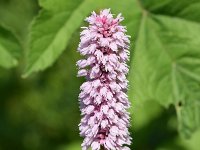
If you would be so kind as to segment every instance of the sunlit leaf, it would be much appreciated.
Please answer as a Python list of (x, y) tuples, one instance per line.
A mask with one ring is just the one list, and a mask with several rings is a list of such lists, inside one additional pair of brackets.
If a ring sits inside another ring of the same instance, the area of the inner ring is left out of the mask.
[(91, 11), (95, 10), (99, 11), (100, 9), (107, 8), (111, 8), (113, 13), (118, 13), (122, 12), (124, 16), (127, 20), (125, 22), (132, 32), (134, 30), (137, 28), (131, 28), (136, 26), (139, 23), (136, 21), (131, 21), (135, 16), (135, 18), (139, 17), (139, 14), (133, 12), (137, 12), (138, 9), (131, 11), (133, 5), (135, 5), (135, 2), (131, 0), (119, 1), (112, 0), (108, 3), (106, 0), (96, 1), (90, 0), (84, 1), (78, 2), (80, 1), (63, 1), (65, 0), (51, 1), (41, 0), (40, 5), (44, 8), (36, 18), (33, 23), (30, 32), (31, 32), (30, 37), (30, 50), (27, 57), (27, 65), (24, 76), (27, 76), (34, 72), (42, 70), (52, 65), (64, 50), (69, 41), (69, 40), (76, 29), (80, 28), (81, 24), (82, 24), (85, 17), (88, 16)]
[(199, 19), (190, 13), (192, 12), (200, 15), (199, 1), (192, 1), (193, 3), (184, 0), (178, 1), (165, 0), (161, 1), (155, 0), (151, 1), (143, 0), (139, 4), (142, 11), (143, 11), (143, 15), (139, 29), (140, 28), (136, 43), (136, 47), (131, 66), (131, 72), (129, 76), (129, 79), (131, 83), (131, 89), (129, 93), (130, 98), (134, 97), (136, 104), (146, 100), (154, 100), (165, 106), (173, 105), (177, 112), (180, 133), (188, 138), (200, 125), (200, 93), (199, 95), (200, 87), (200, 71), (199, 67), (200, 63), (200, 36), (199, 38), (200, 30), (200, 26)]

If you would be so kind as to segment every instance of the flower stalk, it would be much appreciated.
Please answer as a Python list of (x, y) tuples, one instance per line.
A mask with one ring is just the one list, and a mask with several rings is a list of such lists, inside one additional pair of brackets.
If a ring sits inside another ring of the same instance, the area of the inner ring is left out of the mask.
[(130, 150), (126, 145), (131, 145), (131, 138), (128, 130), (130, 118), (127, 110), (130, 106), (130, 103), (126, 94), (128, 86), (128, 80), (125, 78), (129, 70), (126, 63), (129, 59), (129, 48), (130, 42), (129, 40), (130, 36), (126, 35), (127, 29), (119, 23), (123, 20), (123, 18), (120, 13), (115, 19), (109, 9), (101, 10), (99, 15), (92, 11), (92, 15), (85, 19), (89, 23), (89, 27), (83, 27), (83, 31), (81, 32), (80, 43), (78, 49), (81, 55), (85, 56), (85, 59), (79, 60), (76, 65), (79, 67), (78, 76), (85, 76), (87, 81), (81, 85), (79, 97), (81, 114), (82, 116), (81, 123), (79, 124), (80, 134), (84, 139), (82, 146), (82, 150), (86, 150), (90, 147), (94, 150), (98, 150), (102, 149), (107, 150)]

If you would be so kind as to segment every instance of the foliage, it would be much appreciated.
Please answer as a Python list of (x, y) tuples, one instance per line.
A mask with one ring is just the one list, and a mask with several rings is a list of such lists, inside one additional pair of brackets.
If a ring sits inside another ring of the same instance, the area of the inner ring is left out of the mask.
[[(130, 97), (135, 97), (136, 100), (155, 100), (164, 106), (168, 106), (172, 103), (175, 107), (179, 123), (179, 128), (182, 135), (187, 137), (200, 126), (200, 107), (199, 103), (200, 95), (198, 92), (200, 89), (200, 77), (199, 79), (200, 71), (198, 65), (200, 62), (200, 53), (199, 49), (200, 45), (200, 40), (199, 36), (200, 30), (199, 18), (194, 18), (196, 17), (190, 14), (196, 9), (195, 13), (199, 13), (197, 7), (194, 8), (194, 4), (185, 0), (182, 0), (176, 3), (173, 1), (167, 1), (160, 3), (154, 0), (150, 2), (152, 4), (156, 3), (156, 5), (150, 5), (149, 1), (144, 1), (139, 5), (143, 9), (139, 32), (137, 39), (135, 52), (131, 66), (133, 66), (133, 73), (130, 74), (130, 81), (134, 81), (132, 85), (135, 87)], [(195, 5), (200, 4), (200, 1), (194, 1)]]
[[(79, 40), (80, 27), (85, 25), (83, 20), (93, 10), (98, 11), (103, 8), (111, 8), (112, 12), (116, 14), (121, 12), (125, 18), (123, 24), (128, 28), (128, 34), (132, 36), (131, 55), (129, 79), (130, 83), (129, 97), (132, 102), (133, 107), (131, 110), (133, 118), (133, 126), (131, 130), (135, 139), (133, 146), (134, 149), (151, 150), (164, 150), (168, 149), (195, 150), (200, 135), (197, 131), (200, 124), (200, 71), (199, 67), (200, 63), (200, 17), (200, 0), (125, 0), (78, 0), (74, 1), (70, 0), (21, 0), (0, 0), (0, 91), (1, 95), (0, 102), (0, 150), (21, 149), (31, 150), (56, 149), (60, 150), (71, 149), (77, 149), (81, 140), (78, 134), (79, 111), (77, 98), (82, 80), (76, 78), (76, 69), (75, 62), (79, 59), (79, 55), (76, 51)], [(177, 134), (177, 126), (181, 135), (186, 138), (191, 137), (189, 140), (180, 138)]]

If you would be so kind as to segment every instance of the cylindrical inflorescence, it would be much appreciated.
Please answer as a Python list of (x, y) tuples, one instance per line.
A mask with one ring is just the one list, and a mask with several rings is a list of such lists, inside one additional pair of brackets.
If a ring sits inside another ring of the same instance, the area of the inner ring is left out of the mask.
[(78, 76), (85, 76), (87, 81), (80, 86), (81, 92), (79, 95), (80, 105), (82, 118), (79, 126), (80, 134), (84, 139), (82, 146), (82, 150), (86, 150), (90, 147), (94, 150), (100, 150), (101, 148), (107, 150), (128, 150), (130, 149), (126, 146), (131, 144), (131, 138), (128, 130), (130, 118), (127, 110), (130, 106), (130, 103), (126, 94), (128, 83), (126, 76), (129, 70), (126, 63), (129, 59), (129, 36), (125, 34), (127, 32), (125, 27), (119, 24), (123, 19), (120, 13), (115, 19), (111, 13), (110, 14), (110, 9), (101, 10), (99, 15), (92, 11), (92, 15), (85, 19), (89, 23), (89, 27), (83, 27), (80, 38), (81, 40), (78, 49), (81, 55), (85, 56), (85, 59), (79, 60), (76, 65), (79, 67)]

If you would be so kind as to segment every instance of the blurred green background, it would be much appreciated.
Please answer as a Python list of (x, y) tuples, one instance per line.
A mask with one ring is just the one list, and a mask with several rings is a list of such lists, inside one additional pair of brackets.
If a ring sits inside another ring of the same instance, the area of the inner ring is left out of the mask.
[[(31, 22), (38, 13), (42, 9), (39, 5), (37, 0), (0, 0), (0, 22), (1, 26), (10, 31), (16, 36), (23, 50), (17, 67), (9, 69), (0, 68), (0, 150), (81, 150), (80, 145), (82, 140), (79, 136), (78, 125), (80, 120), (80, 116), (78, 100), (79, 88), (84, 79), (76, 78), (77, 71), (76, 62), (80, 57), (76, 50), (79, 42), (79, 36), (80, 28), (77, 28), (70, 38), (64, 52), (52, 66), (44, 71), (32, 75), (26, 78), (22, 78), (22, 74), (26, 65), (26, 57), (28, 49), (28, 34)], [(133, 106), (130, 110), (132, 114), (131, 127), (130, 129), (133, 140), (131, 147), (132, 150), (199, 150), (200, 144), (200, 131), (195, 132), (189, 139), (185, 139), (179, 136), (177, 128), (178, 126), (175, 108), (171, 104), (167, 109), (152, 100), (135, 104), (133, 97), (129, 97)], [(134, 24), (124, 21), (128, 28), (129, 32), (137, 31), (136, 25), (138, 24), (137, 18), (133, 19)], [(115, 12), (120, 12), (120, 8), (127, 9), (119, 3), (114, 8)], [(140, 7), (138, 6), (130, 6), (129, 12), (134, 12)], [(157, 2), (153, 0), (152, 5), (158, 8)], [(131, 49), (131, 58), (133, 54), (134, 43)], [(74, 2), (70, 0), (61, 0), (70, 3)], [(151, 0), (146, 4), (151, 5)], [(109, 1), (105, 6), (109, 6)], [(83, 23), (82, 18), (75, 18), (80, 19)], [(45, 0), (40, 1), (45, 3)]]

